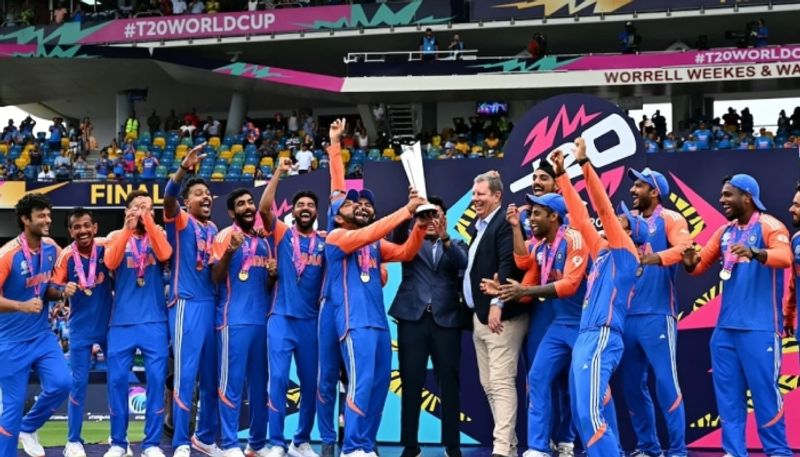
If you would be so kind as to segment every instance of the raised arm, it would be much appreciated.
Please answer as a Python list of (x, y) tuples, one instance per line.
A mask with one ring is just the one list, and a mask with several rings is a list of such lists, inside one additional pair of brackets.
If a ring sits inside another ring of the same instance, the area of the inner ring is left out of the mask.
[(156, 258), (161, 262), (165, 262), (170, 259), (173, 251), (169, 243), (165, 232), (162, 227), (157, 225), (149, 211), (145, 211), (141, 218), (143, 222)]
[(262, 218), (262, 221), (265, 228), (271, 228), (273, 225), (273, 216), (272, 207), (274, 203), (278, 185), (283, 174), (288, 172), (292, 165), (291, 160), (285, 157), (279, 159), (279, 164), (268, 184), (262, 194), (260, 201), (258, 210)]
[(554, 163), (554, 169), (556, 173), (556, 181), (564, 199), (568, 210), (570, 225), (579, 231), (590, 250), (591, 257), (596, 257), (600, 251), (606, 244), (595, 227), (590, 217), (586, 206), (575, 189), (568, 175), (564, 166), (564, 157), (562, 151), (558, 150), (552, 154), (552, 159)]
[(387, 261), (392, 261), (407, 262), (414, 259), (422, 246), (426, 231), (427, 224), (417, 220), (407, 240), (402, 244), (397, 244), (384, 240), (380, 240), (381, 259)]
[(527, 257), (528, 252), (521, 226), (520, 216), (520, 212), (515, 204), (510, 204), (507, 209), (506, 215), (506, 219), (511, 227), (513, 240), (513, 249), (516, 260), (516, 256)]
[(174, 218), (178, 215), (180, 208), (178, 201), (182, 181), (188, 172), (193, 171), (196, 167), (207, 155), (200, 153), (207, 143), (204, 142), (189, 151), (182, 161), (179, 168), (168, 181), (165, 189), (164, 202), (164, 212), (165, 220)]
[(347, 255), (366, 245), (376, 241), (380, 240), (386, 236), (398, 225), (411, 218), (412, 214), (407, 207), (404, 206), (393, 213), (380, 219), (365, 227), (358, 229), (350, 230), (338, 229), (331, 232), (327, 235), (326, 243), (337, 247)]
[(331, 143), (327, 150), (329, 158), (329, 166), (331, 182), (331, 196), (333, 201), (334, 196), (341, 194), (343, 198), (346, 191), (345, 170), (341, 154), (341, 145), (340, 141), (341, 135), (345, 130), (346, 120), (343, 118), (334, 120), (329, 129), (329, 135)]

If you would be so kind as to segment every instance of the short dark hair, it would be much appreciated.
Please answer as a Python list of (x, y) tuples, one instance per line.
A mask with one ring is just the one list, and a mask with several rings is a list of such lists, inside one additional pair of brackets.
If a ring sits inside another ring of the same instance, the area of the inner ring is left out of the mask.
[(235, 207), (235, 203), (236, 199), (237, 199), (243, 195), (249, 195), (252, 199), (252, 194), (249, 189), (243, 188), (237, 188), (230, 192), (227, 197), (227, 209), (234, 212)]
[(800, 192), (800, 181), (798, 181), (796, 185), (796, 192)]
[(440, 197), (436, 196), (431, 196), (427, 199), (429, 203), (440, 207), (443, 212), (446, 213), (448, 208), (447, 207), (444, 202)]
[(17, 223), (20, 230), (24, 230), (24, 225), (22, 221), (22, 217), (25, 216), (30, 219), (34, 210), (52, 209), (52, 204), (49, 198), (41, 193), (28, 193), (19, 200), (15, 206), (15, 210)]
[(185, 181), (181, 193), (181, 198), (185, 200), (188, 197), (190, 189), (194, 186), (199, 184), (204, 186), (210, 190), (210, 186), (206, 180), (198, 176), (194, 176)]
[(126, 208), (130, 208), (130, 205), (135, 198), (142, 197), (150, 197), (149, 193), (147, 191), (138, 189), (132, 191), (126, 196), (125, 203)]
[(65, 224), (68, 229), (71, 224), (71, 220), (73, 217), (78, 218), (87, 215), (91, 218), (92, 222), (95, 222), (94, 215), (92, 211), (83, 207), (78, 206), (72, 209), (67, 212), (65, 219)]
[(295, 206), (299, 200), (299, 199), (304, 198), (309, 198), (313, 200), (315, 206), (318, 206), (318, 197), (313, 191), (307, 190), (301, 190), (294, 194), (292, 201), (292, 206)]

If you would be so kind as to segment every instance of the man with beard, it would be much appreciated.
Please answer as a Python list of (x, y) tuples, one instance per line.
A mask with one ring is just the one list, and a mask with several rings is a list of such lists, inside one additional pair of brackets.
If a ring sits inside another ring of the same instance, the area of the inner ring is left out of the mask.
[(668, 457), (684, 457), (688, 452), (685, 441), (685, 419), (683, 399), (678, 380), (676, 357), (678, 304), (675, 277), (683, 252), (692, 243), (685, 219), (680, 214), (663, 208), (661, 200), (669, 195), (669, 183), (662, 173), (645, 168), (642, 172), (632, 169), (627, 174), (635, 182), (630, 190), (633, 200), (633, 207), (647, 222), (647, 242), (640, 247), (641, 274), (637, 279), (624, 330), (624, 353), (620, 368), (626, 402), (631, 416), (636, 419), (631, 422), (637, 438), (637, 450), (632, 455), (636, 457), (654, 457), (663, 455), (657, 434), (654, 405), (648, 388), (648, 370), (653, 367), (657, 396), (668, 431), (669, 441)]
[(342, 456), (349, 457), (360, 455), (375, 456), (374, 449), (382, 412), (388, 392), (391, 370), (391, 343), (383, 301), (380, 266), (383, 261), (409, 261), (414, 258), (422, 245), (428, 220), (418, 220), (408, 239), (402, 246), (381, 240), (400, 224), (413, 216), (417, 208), (425, 202), (412, 188), (408, 205), (369, 225), (367, 213), (359, 209), (358, 192), (350, 189), (344, 200), (338, 200), (333, 203), (335, 229), (327, 236), (325, 250), (328, 290), (326, 298), (334, 309), (336, 327), (347, 370), (348, 388)]
[(111, 445), (104, 457), (123, 457), (128, 447), (127, 433), (128, 419), (128, 397), (129, 375), (137, 348), (142, 352), (147, 380), (147, 397), (145, 427), (142, 455), (146, 457), (164, 457), (163, 451), (159, 447), (163, 425), (164, 395), (168, 358), (168, 336), (166, 303), (163, 288), (163, 266), (172, 254), (172, 249), (162, 228), (155, 224), (152, 213), (152, 200), (146, 191), (135, 190), (127, 195), (124, 228), (108, 234), (108, 242), (104, 255), (104, 263), (114, 276), (114, 301), (112, 309), (108, 339), (108, 391), (111, 420)]
[[(795, 336), (797, 333), (794, 326), (797, 313), (797, 302), (796, 298), (797, 288), (797, 281), (800, 280), (800, 232), (798, 232), (791, 238), (791, 247), (793, 255), (793, 262), (792, 273), (787, 288), (787, 292), (784, 296), (783, 308), (784, 318), (784, 335), (788, 337)], [(798, 184), (789, 211), (792, 217), (792, 223), (794, 227), (800, 228), (800, 184)]]
[[(18, 438), (26, 454), (32, 457), (43, 457), (45, 453), (36, 432), (68, 396), (71, 383), (69, 370), (58, 342), (47, 322), (48, 310), (44, 303), (48, 283), (60, 249), (53, 240), (48, 237), (51, 223), (51, 202), (42, 193), (30, 193), (21, 198), (15, 206), (17, 223), (22, 233), (0, 248), (0, 390), (2, 394), (0, 414), (0, 457), (13, 457), (17, 455)], [(31, 409), (23, 416), (30, 369), (35, 369), (42, 385), (42, 391)]]
[(251, 193), (246, 189), (241, 188), (233, 191), (227, 197), (228, 213), (234, 224), (220, 231), (212, 245), (212, 279), (217, 284), (221, 284), (216, 306), (216, 323), (218, 342), (219, 385), (221, 445), (226, 457), (239, 457), (243, 455), (238, 444), (239, 415), (246, 377), (249, 385), (250, 425), (250, 434), (245, 452), (249, 457), (265, 457), (269, 451), (266, 446), (267, 402), (266, 368), (267, 364), (266, 318), (269, 295), (269, 277), (274, 274), (274, 250), (268, 238), (264, 238), (255, 229), (256, 208)]
[[(222, 453), (215, 443), (219, 419), (216, 368), (216, 337), (214, 333), (214, 321), (216, 286), (212, 280), (210, 260), (212, 243), (219, 230), (210, 219), (213, 198), (207, 182), (199, 177), (191, 177), (181, 186), (187, 173), (193, 171), (206, 155), (200, 153), (205, 143), (190, 150), (181, 162), (180, 167), (167, 183), (164, 198), (164, 218), (168, 239), (174, 253), (171, 263), (170, 297), (168, 301), (170, 336), (174, 360), (172, 417), (174, 429), (172, 444), (175, 457), (189, 457), (192, 448), (206, 455), (216, 457)], [(199, 377), (199, 406), (197, 426), (193, 436), (189, 436), (190, 418), (198, 373)], [(178, 201), (179, 194), (184, 203), (184, 210)]]
[[(554, 193), (547, 193), (540, 196), (528, 195), (527, 199), (530, 206), (530, 224), (536, 241), (530, 249), (526, 246), (520, 226), (519, 212), (515, 206), (510, 204), (506, 215), (514, 236), (514, 256), (517, 267), (527, 271), (522, 283), (509, 279), (507, 284), (501, 285), (493, 280), (484, 280), (482, 284), (490, 295), (499, 296), (502, 301), (521, 301), (535, 299), (533, 307), (550, 306), (556, 315), (542, 338), (528, 374), (529, 401), (528, 412), (528, 449), (524, 457), (547, 457), (551, 456), (550, 436), (554, 390), (552, 386), (570, 365), (572, 350), (578, 335), (582, 305), (586, 289), (585, 276), (588, 260), (588, 248), (579, 232), (565, 224), (567, 210), (563, 197)], [(572, 455), (572, 441), (568, 443), (559, 443), (559, 455)]]
[(286, 414), (286, 399), (292, 355), (294, 355), (300, 386), (300, 398), (298, 426), (288, 450), (290, 457), (318, 457), (311, 447), (310, 438), (316, 407), (316, 383), (318, 356), (317, 339), (316, 335), (320, 293), (324, 271), (323, 254), (325, 239), (313, 229), (317, 218), (318, 196), (310, 191), (301, 191), (295, 194), (292, 200), (292, 216), (295, 224), (291, 227), (273, 216), (272, 208), (281, 176), (290, 171), (293, 162), (288, 158), (282, 158), (261, 199), (259, 209), (264, 225), (271, 232), (276, 248), (278, 276), (270, 307), (267, 327), (269, 371), (268, 392), (270, 457), (285, 457), (287, 450), (284, 435), (284, 422)]
[(760, 190), (755, 178), (745, 174), (736, 174), (723, 180), (720, 201), (726, 217), (730, 222), (719, 228), (700, 252), (690, 248), (685, 251), (683, 261), (686, 270), (693, 275), (700, 275), (722, 257), (720, 277), (724, 282), (720, 314), (710, 342), (714, 389), (722, 426), (722, 444), (727, 456), (739, 457), (748, 455), (745, 434), (747, 418), (747, 397), (745, 393), (749, 388), (753, 401), (758, 434), (766, 456), (792, 456), (787, 443), (782, 396), (777, 383), (781, 365), (781, 334), (783, 327), (780, 305), (783, 291), (783, 269), (792, 266), (792, 255), (787, 228), (775, 218), (765, 213), (766, 209), (760, 199)]
[(631, 234), (626, 233), (626, 228), (616, 215), (603, 185), (588, 158), (585, 140), (577, 138), (575, 158), (582, 169), (590, 199), (605, 231), (605, 239), (601, 237), (589, 216), (588, 211), (572, 184), (564, 166), (564, 154), (556, 150), (552, 157), (559, 187), (562, 191), (571, 223), (583, 236), (593, 261), (588, 277), (579, 330), (572, 353), (571, 367), (573, 415), (585, 448), (590, 457), (606, 457), (620, 454), (620, 449), (614, 406), (610, 393), (609, 382), (620, 361), (623, 351), (622, 337), (629, 299), (632, 292), (639, 263), (638, 254), (631, 235), (639, 235), (638, 242), (643, 242), (646, 231), (642, 220), (621, 218), (628, 224), (638, 224), (629, 227)]
[(107, 243), (106, 239), (97, 237), (98, 227), (90, 210), (79, 207), (68, 212), (66, 220), (69, 233), (73, 243), (62, 251), (54, 268), (52, 285), (48, 290), (48, 296), (56, 296), (61, 293), (69, 300), (69, 311), (68, 326), (70, 331), (69, 346), (70, 355), (69, 360), (72, 376), (72, 387), (70, 391), (68, 406), (68, 439), (64, 451), (65, 457), (86, 457), (81, 436), (81, 431), (84, 418), (84, 409), (93, 345), (99, 344), (104, 354), (107, 354), (107, 339), (112, 301), (112, 285), (108, 269), (103, 261)]

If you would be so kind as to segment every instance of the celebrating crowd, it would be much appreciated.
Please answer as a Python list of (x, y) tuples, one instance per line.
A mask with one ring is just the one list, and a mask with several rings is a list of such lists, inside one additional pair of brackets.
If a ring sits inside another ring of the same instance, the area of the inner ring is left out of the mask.
[[(194, 173), (205, 159), (203, 144), (191, 149), (165, 187), (163, 229), (154, 222), (152, 196), (137, 190), (128, 194), (123, 227), (102, 237), (91, 212), (77, 207), (68, 213), (67, 224), (73, 243), (62, 250), (50, 238), (51, 206), (45, 195), (33, 193), (21, 198), (15, 210), (22, 233), (0, 250), (0, 383), (3, 409), (0, 418), (0, 457), (15, 456), (18, 440), (30, 457), (45, 455), (36, 432), (68, 396), (69, 430), (64, 457), (85, 457), (81, 433), (91, 347), (101, 344), (108, 366), (108, 401), (111, 414), (111, 442), (105, 457), (122, 457), (129, 453), (127, 385), (135, 351), (142, 352), (148, 385), (143, 456), (160, 457), (168, 353), (174, 353), (173, 456), (188, 457), (192, 449), (213, 457), (318, 457), (309, 440), (315, 422), (321, 434), (321, 457), (335, 456), (334, 410), (341, 365), (347, 377), (342, 457), (376, 457), (378, 428), (390, 385), (392, 345), (382, 289), (387, 278), (384, 262), (403, 262), (402, 283), (388, 313), (398, 321), (398, 348), (403, 392), (401, 426), (403, 457), (419, 457), (418, 433), (422, 383), (428, 357), (432, 358), (442, 396), (442, 441), (447, 457), (460, 457), (459, 364), (462, 328), (471, 324), (479, 374), (494, 420), (492, 456), (512, 457), (524, 446), (524, 457), (573, 456), (577, 442), (591, 456), (619, 456), (621, 449), (610, 380), (618, 370), (634, 424), (639, 456), (663, 456), (656, 430), (655, 410), (646, 380), (652, 367), (659, 405), (667, 427), (670, 456), (686, 456), (684, 404), (677, 373), (675, 275), (679, 266), (698, 276), (721, 260), (722, 310), (711, 342), (712, 370), (726, 456), (745, 457), (746, 389), (751, 391), (762, 445), (769, 456), (790, 456), (777, 377), (781, 360), (780, 334), (793, 334), (794, 286), (781, 309), (783, 269), (800, 264), (800, 236), (790, 240), (786, 227), (766, 212), (756, 180), (742, 173), (724, 179), (720, 201), (729, 223), (720, 227), (704, 247), (693, 244), (683, 216), (661, 206), (669, 191), (667, 179), (655, 170), (630, 170), (632, 206), (615, 210), (580, 138), (571, 154), (584, 175), (589, 199), (604, 229), (599, 233), (567, 172), (564, 151), (554, 151), (536, 171), (524, 206), (503, 205), (504, 182), (495, 170), (476, 176), (471, 192), (476, 220), (466, 246), (448, 236), (445, 203), (435, 197), (425, 200), (411, 187), (407, 204), (379, 219), (372, 190), (346, 190), (340, 141), (346, 122), (336, 119), (329, 128), (330, 200), (326, 231), (315, 229), (320, 196), (303, 190), (292, 197), (292, 224), (278, 220), (272, 210), (282, 176), (291, 170), (291, 160), (283, 157), (258, 202), (248, 189), (235, 189), (225, 199), (231, 226), (219, 230), (210, 220), (212, 199), (207, 182)], [(47, 323), (47, 301), (69, 307), (71, 356), (69, 368)], [(301, 391), (297, 428), (288, 442), (284, 429), (289, 368), (294, 357)], [(43, 392), (23, 416), (30, 367), (37, 369)], [(238, 444), (239, 417), (244, 397), (250, 400), (249, 434), (244, 452)], [(519, 403), (528, 407), (527, 444), (518, 443), (515, 427)], [(520, 354), (528, 377), (529, 400), (518, 399), (515, 382)], [(196, 387), (200, 400), (195, 433), (188, 432)], [(800, 187), (791, 208), (793, 222), (800, 227)], [(165, 297), (162, 278), (165, 267), (171, 272), (169, 292)], [(385, 239), (395, 231), (403, 243)]]

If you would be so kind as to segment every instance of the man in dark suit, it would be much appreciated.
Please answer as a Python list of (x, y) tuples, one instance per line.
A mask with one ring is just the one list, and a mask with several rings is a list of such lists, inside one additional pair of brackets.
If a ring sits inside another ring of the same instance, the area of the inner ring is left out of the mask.
[(398, 321), (398, 349), (400, 376), (403, 388), (401, 415), (401, 440), (404, 450), (401, 457), (418, 457), (422, 453), (418, 443), (418, 434), (422, 389), (426, 376), (428, 356), (432, 359), (435, 377), (441, 396), (442, 418), (442, 442), (447, 457), (461, 457), (459, 425), (460, 421), (459, 386), (459, 372), (461, 348), (461, 332), (470, 317), (459, 301), (459, 273), (466, 268), (467, 260), (465, 249), (455, 244), (447, 233), (446, 208), (442, 200), (432, 196), (428, 201), (439, 208), (433, 224), (428, 227), (423, 247), (412, 261), (403, 263), (403, 273), (401, 285), (388, 313)]
[(468, 251), (468, 262), (463, 281), (463, 293), (465, 304), (475, 312), (473, 320), (474, 329), (473, 334), (480, 379), (490, 405), (495, 425), (493, 433), (493, 457), (509, 457), (517, 455), (517, 439), (515, 431), (517, 412), (517, 393), (515, 383), (519, 353), (528, 327), (529, 315), (527, 307), (515, 302), (503, 302), (482, 293), (480, 287), (481, 279), (497, 276), (502, 284), (509, 278), (521, 280), (522, 272), (517, 269), (513, 257), (513, 241), (512, 230), (501, 210), (503, 186), (499, 173), (491, 171), (475, 177), (472, 192), (472, 199), (477, 218)]

